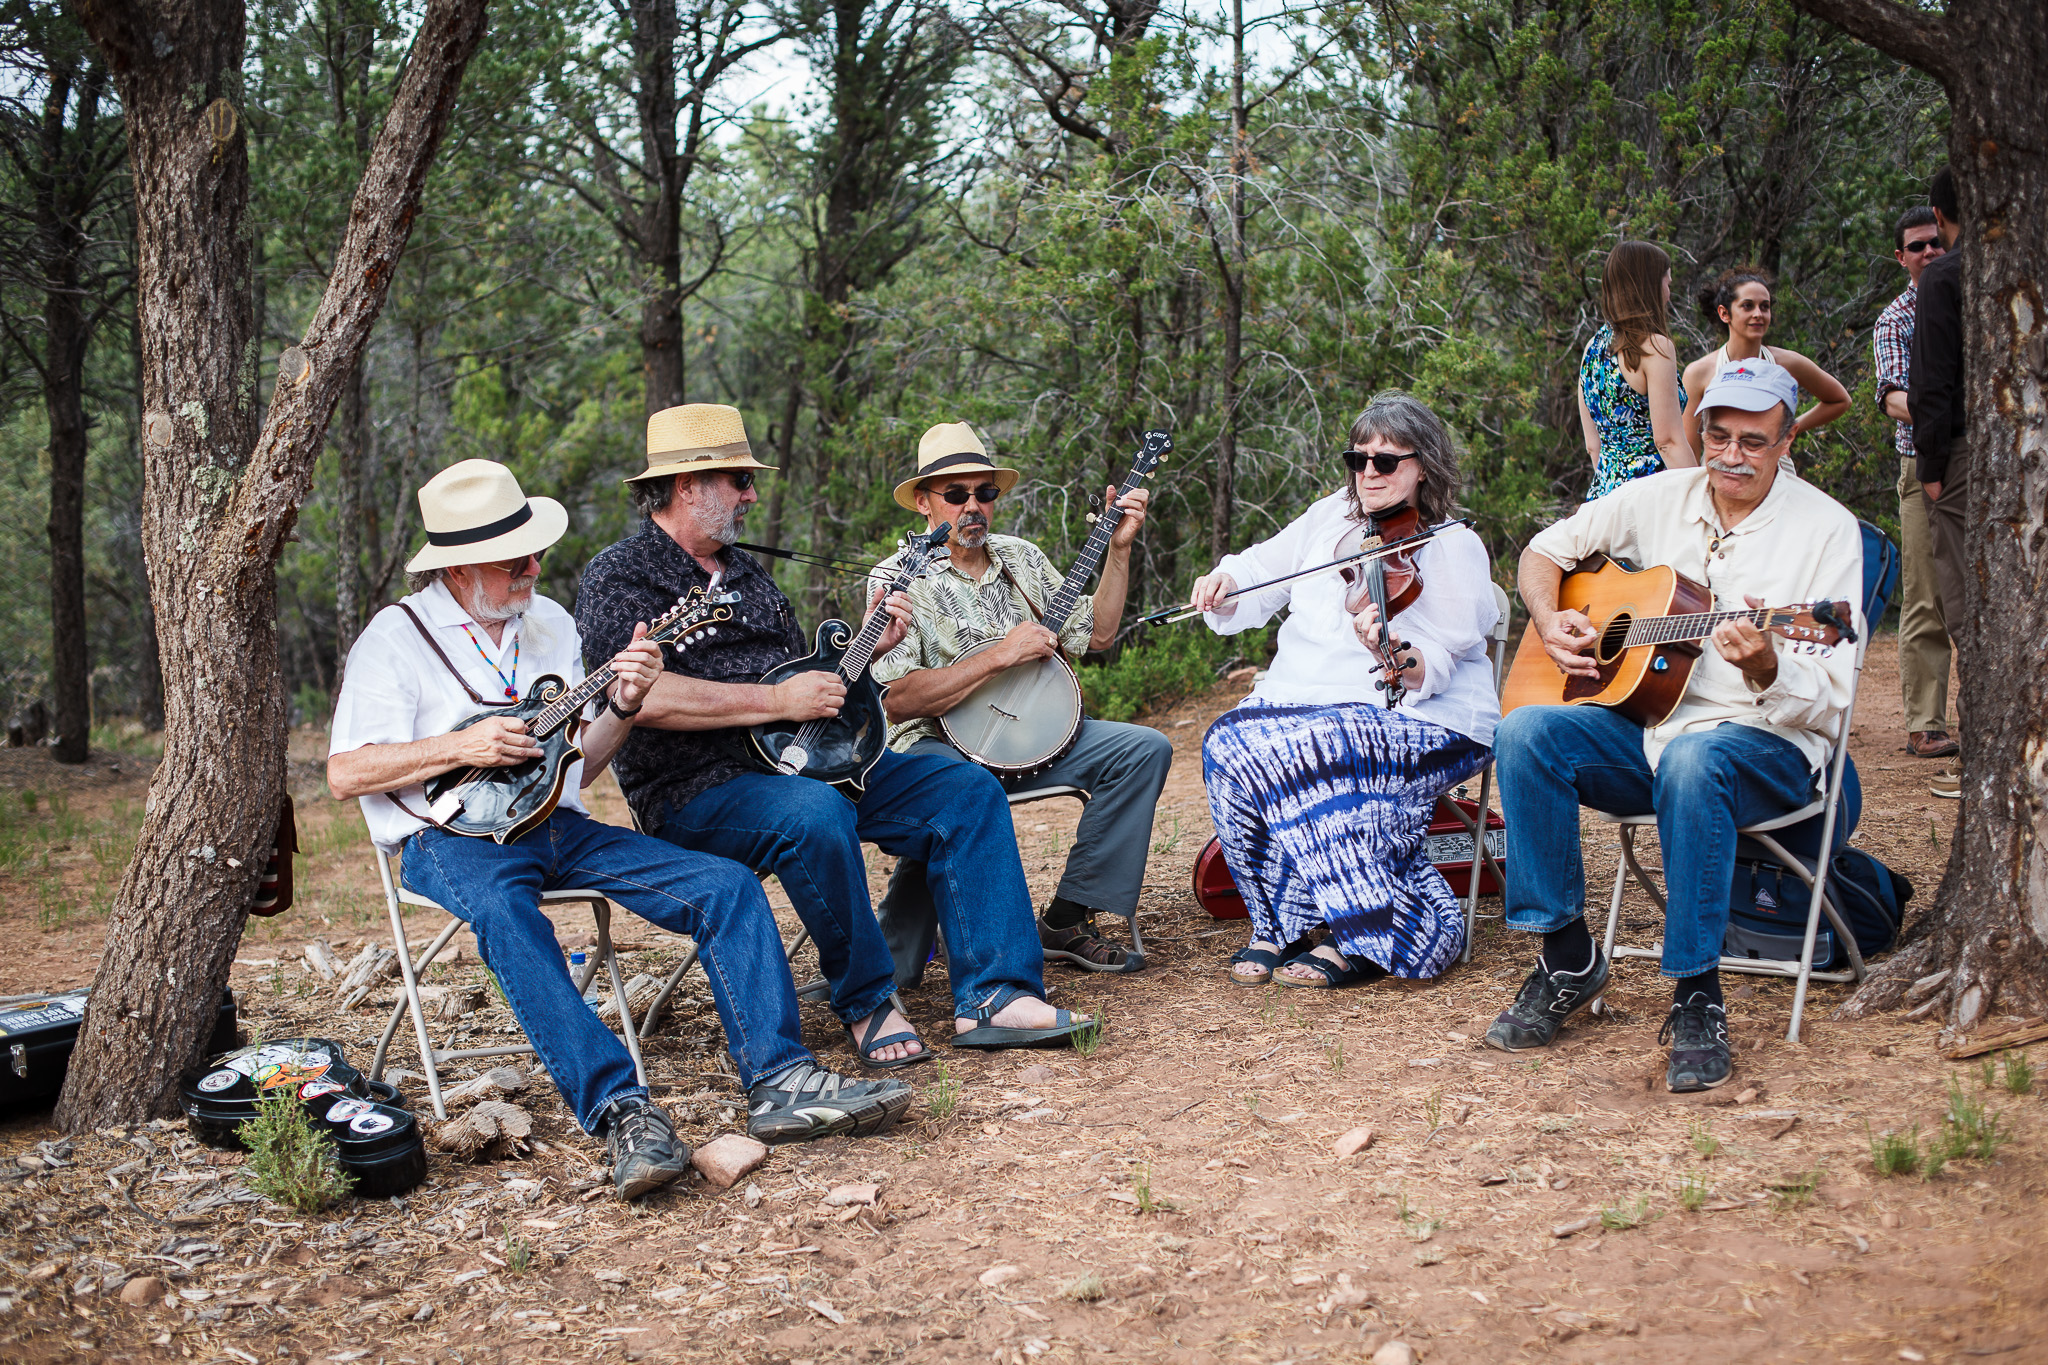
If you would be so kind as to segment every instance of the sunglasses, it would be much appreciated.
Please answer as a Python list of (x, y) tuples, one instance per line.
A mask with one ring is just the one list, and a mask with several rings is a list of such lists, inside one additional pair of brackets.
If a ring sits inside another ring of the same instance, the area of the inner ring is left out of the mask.
[(950, 506), (963, 506), (971, 497), (983, 505), (992, 505), (1001, 495), (1001, 488), (991, 482), (971, 489), (957, 486), (941, 490), (930, 490)]
[(1415, 452), (1401, 454), (1360, 452), (1355, 450), (1346, 450), (1340, 453), (1345, 464), (1352, 473), (1362, 473), (1369, 467), (1381, 475), (1390, 475), (1394, 473), (1402, 461), (1419, 458)]
[(1928, 251), (1936, 251), (1942, 248), (1938, 237), (1905, 243), (1902, 248), (1904, 254), (1917, 254)]
[(547, 551), (541, 550), (530, 554), (516, 561), (494, 562), (489, 563), (485, 566), (498, 570), (510, 577), (520, 577), (530, 560), (537, 568), (541, 564)]
[(744, 492), (754, 487), (757, 476), (755, 471), (751, 470), (728, 471), (735, 491)]

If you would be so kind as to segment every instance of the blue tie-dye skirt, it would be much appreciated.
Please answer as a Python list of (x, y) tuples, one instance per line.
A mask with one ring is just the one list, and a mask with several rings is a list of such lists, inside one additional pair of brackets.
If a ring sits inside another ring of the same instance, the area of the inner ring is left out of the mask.
[(1250, 912), (1256, 938), (1287, 943), (1324, 923), (1347, 958), (1370, 960), (1398, 978), (1433, 978), (1452, 963), (1464, 947), (1461, 906), (1426, 855), (1426, 833), (1438, 796), (1484, 767), (1488, 747), (1408, 713), (1365, 704), (1270, 705), (1253, 698), (1218, 718), (1203, 741), (1204, 779), (1215, 826), (1228, 864)]

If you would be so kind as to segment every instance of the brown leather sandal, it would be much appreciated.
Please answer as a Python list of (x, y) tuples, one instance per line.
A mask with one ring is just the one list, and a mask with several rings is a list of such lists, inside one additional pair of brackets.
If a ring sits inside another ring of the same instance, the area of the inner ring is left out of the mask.
[(1142, 970), (1146, 964), (1143, 957), (1098, 937), (1092, 915), (1081, 924), (1069, 929), (1052, 929), (1040, 918), (1038, 926), (1044, 958), (1048, 961), (1061, 961), (1086, 971), (1127, 974)]

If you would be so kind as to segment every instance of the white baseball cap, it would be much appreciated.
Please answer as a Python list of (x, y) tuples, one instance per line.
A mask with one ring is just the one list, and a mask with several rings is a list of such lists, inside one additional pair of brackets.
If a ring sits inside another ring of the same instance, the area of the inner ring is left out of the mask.
[(1797, 414), (1798, 382), (1782, 367), (1760, 357), (1725, 364), (1709, 384), (1695, 410), (1702, 412), (1722, 406), (1748, 412), (1763, 412), (1782, 403), (1789, 413)]

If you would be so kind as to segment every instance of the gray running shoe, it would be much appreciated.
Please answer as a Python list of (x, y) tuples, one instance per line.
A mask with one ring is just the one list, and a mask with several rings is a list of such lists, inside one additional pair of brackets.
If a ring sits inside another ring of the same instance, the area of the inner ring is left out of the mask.
[(749, 1090), (749, 1135), (768, 1145), (809, 1140), (837, 1134), (868, 1137), (890, 1126), (908, 1110), (915, 1096), (912, 1087), (900, 1079), (858, 1080), (838, 1075), (810, 1061), (797, 1063), (774, 1077), (760, 1081)]
[(1548, 1046), (1568, 1017), (1596, 1001), (1608, 985), (1611, 963), (1595, 945), (1593, 962), (1579, 973), (1551, 972), (1541, 957), (1511, 1006), (1500, 1014), (1487, 1032), (1485, 1042), (1496, 1048), (1510, 1052)]
[(666, 1112), (643, 1099), (633, 1098), (617, 1102), (612, 1108), (613, 1118), (605, 1139), (613, 1167), (615, 1185), (623, 1199), (633, 1200), (676, 1180), (688, 1169), (691, 1148), (677, 1139), (672, 1123)]
[(1696, 993), (1683, 1003), (1674, 1004), (1660, 1032), (1659, 1042), (1671, 1042), (1672, 1051), (1667, 1074), (1667, 1087), (1673, 1093), (1691, 1093), (1716, 1088), (1732, 1078), (1732, 1062), (1724, 1007)]

